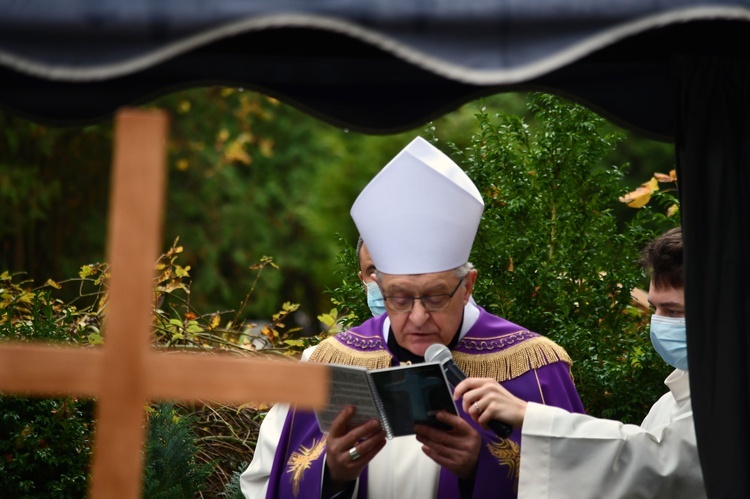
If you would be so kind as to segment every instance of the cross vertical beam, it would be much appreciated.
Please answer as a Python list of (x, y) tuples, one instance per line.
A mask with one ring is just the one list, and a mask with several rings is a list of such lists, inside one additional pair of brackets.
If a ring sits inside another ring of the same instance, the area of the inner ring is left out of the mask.
[(159, 254), (165, 185), (165, 149), (167, 118), (164, 112), (128, 109), (117, 112), (115, 123), (115, 137), (108, 246), (111, 276), (105, 324), (106, 328), (103, 364), (107, 367), (100, 377), (99, 397), (97, 403), (97, 427), (95, 431), (91, 498), (106, 499), (114, 497), (133, 499), (140, 497), (141, 488), (144, 433), (144, 407), (147, 402), (145, 367), (146, 358), (149, 354), (153, 289), (154, 266)]

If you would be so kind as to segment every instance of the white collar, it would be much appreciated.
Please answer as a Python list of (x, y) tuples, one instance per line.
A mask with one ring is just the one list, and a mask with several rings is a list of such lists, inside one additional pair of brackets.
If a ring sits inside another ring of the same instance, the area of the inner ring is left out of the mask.
[(684, 371), (676, 368), (666, 379), (664, 383), (669, 389), (672, 395), (677, 402), (680, 402), (690, 397), (689, 375), (688, 371)]

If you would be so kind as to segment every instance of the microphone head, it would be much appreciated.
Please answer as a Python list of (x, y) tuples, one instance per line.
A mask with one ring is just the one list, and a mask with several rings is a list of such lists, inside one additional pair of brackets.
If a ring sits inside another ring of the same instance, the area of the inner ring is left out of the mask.
[(447, 361), (452, 360), (452, 356), (450, 351), (444, 344), (436, 343), (429, 346), (425, 352), (424, 357), (425, 361), (430, 362), (438, 362), (442, 364)]

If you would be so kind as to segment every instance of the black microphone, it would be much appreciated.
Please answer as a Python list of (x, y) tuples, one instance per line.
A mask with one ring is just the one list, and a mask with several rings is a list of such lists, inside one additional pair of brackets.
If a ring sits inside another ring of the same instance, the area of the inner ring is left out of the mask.
[[(462, 380), (466, 379), (466, 374), (455, 364), (450, 351), (444, 344), (435, 343), (428, 347), (424, 355), (425, 361), (440, 363), (448, 381), (454, 389)], [(498, 420), (491, 420), (486, 424), (492, 431), (502, 438), (507, 438), (513, 430), (511, 426)]]

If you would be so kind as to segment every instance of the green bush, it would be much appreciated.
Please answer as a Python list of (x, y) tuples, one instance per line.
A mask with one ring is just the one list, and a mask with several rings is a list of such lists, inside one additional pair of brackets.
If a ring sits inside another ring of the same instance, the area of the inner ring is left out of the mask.
[[(2, 396), (0, 400), (0, 490), (4, 497), (24, 498), (39, 497), (58, 498), (85, 497), (86, 493), (89, 460), (91, 452), (91, 435), (94, 407), (93, 401), (71, 397), (48, 399)], [(31, 290), (28, 281), (13, 282), (15, 277), (4, 271), (0, 277), (0, 340), (28, 341), (33, 340), (53, 341), (70, 344), (87, 344), (87, 327), (75, 307), (64, 304), (52, 298), (52, 291), (58, 284), (50, 282), (41, 289)]]
[(214, 463), (198, 463), (197, 458), (198, 451), (197, 437), (192, 427), (194, 416), (180, 414), (172, 404), (158, 404), (150, 415), (146, 453), (146, 464), (144, 476), (143, 497), (147, 499), (191, 499), (204, 489), (207, 480), (213, 471)]
[(64, 499), (86, 496), (89, 457), (91, 452), (91, 423), (93, 419), (93, 403), (89, 400), (79, 400), (73, 397), (58, 399), (35, 399), (0, 396), (0, 488), (2, 497), (25, 498), (57, 498)]
[(642, 246), (666, 227), (678, 223), (646, 207), (634, 213), (634, 217), (619, 227), (613, 212), (625, 190), (623, 179), (625, 167), (605, 164), (604, 159), (623, 138), (602, 119), (582, 106), (570, 104), (550, 95), (536, 94), (529, 99), (530, 122), (515, 116), (500, 114), (490, 117), (483, 108), (476, 116), (479, 130), (472, 134), (470, 145), (462, 150), (455, 149), (456, 158), (479, 188), (486, 206), (470, 259), (480, 271), (475, 293), (476, 301), (492, 312), (549, 337), (564, 346), (574, 360), (573, 370), (577, 387), (589, 414), (639, 423), (651, 405), (664, 392), (663, 379), (670, 370), (652, 349), (647, 328), (649, 313), (632, 305), (631, 289), (649, 283), (636, 262)]

